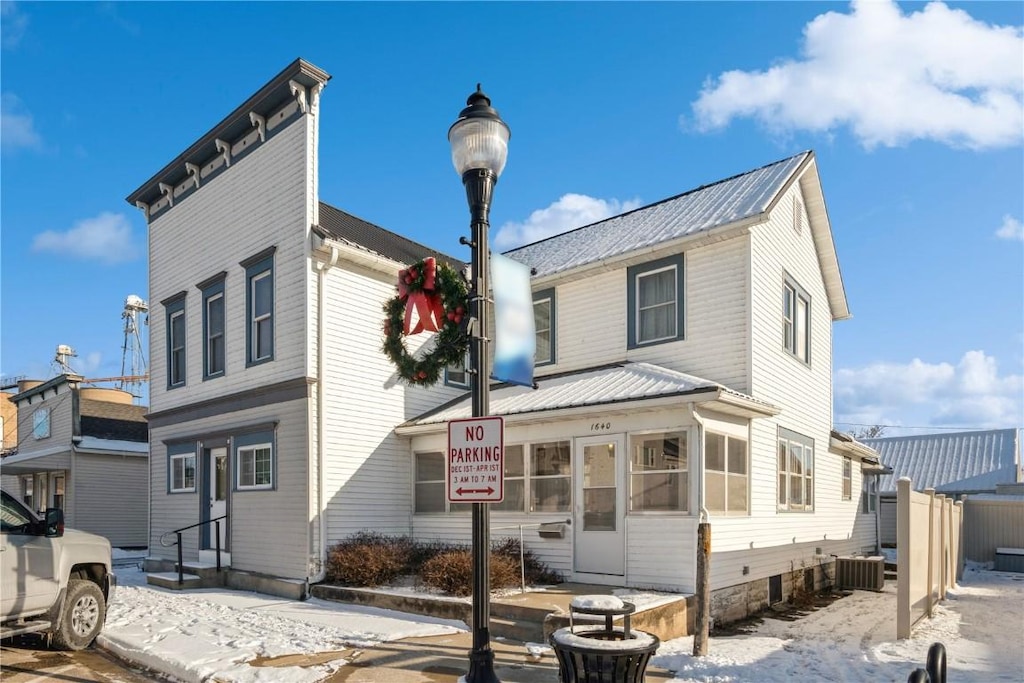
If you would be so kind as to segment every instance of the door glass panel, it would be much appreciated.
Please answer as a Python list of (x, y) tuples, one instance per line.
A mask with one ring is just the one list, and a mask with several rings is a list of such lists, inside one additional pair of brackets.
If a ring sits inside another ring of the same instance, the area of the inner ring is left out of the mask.
[(616, 469), (614, 444), (602, 444), (584, 447), (583, 497), (584, 511), (584, 531), (616, 531)]
[(215, 463), (215, 501), (226, 501), (227, 497), (228, 484), (227, 471), (227, 456), (217, 456)]

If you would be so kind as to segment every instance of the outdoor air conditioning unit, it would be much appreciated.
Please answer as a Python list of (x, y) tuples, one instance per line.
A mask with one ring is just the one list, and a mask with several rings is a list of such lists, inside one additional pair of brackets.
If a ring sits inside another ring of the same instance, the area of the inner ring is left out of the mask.
[(855, 589), (881, 591), (885, 584), (885, 556), (872, 556), (870, 557), (837, 557), (836, 562), (836, 584), (839, 589)]

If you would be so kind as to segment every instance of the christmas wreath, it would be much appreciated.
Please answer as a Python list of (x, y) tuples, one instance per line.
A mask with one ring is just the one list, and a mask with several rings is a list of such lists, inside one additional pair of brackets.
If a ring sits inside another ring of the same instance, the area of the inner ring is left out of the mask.
[[(468, 317), (468, 289), (464, 278), (454, 269), (446, 264), (437, 264), (435, 258), (426, 258), (399, 272), (397, 294), (385, 303), (383, 309), (386, 315), (383, 325), (384, 335), (383, 351), (396, 367), (399, 376), (409, 384), (430, 385), (436, 384), (446, 366), (463, 364), (469, 340), (462, 321)], [(433, 348), (419, 358), (410, 354), (402, 337), (424, 332), (437, 332)], [(414, 311), (418, 319), (413, 323)]]

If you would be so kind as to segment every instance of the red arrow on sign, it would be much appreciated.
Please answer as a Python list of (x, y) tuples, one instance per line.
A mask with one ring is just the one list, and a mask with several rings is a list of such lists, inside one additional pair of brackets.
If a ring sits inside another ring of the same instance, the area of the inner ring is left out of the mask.
[(456, 492), (460, 495), (466, 494), (483, 493), (490, 495), (494, 493), (494, 489), (491, 487), (484, 489), (469, 489), (459, 488)]

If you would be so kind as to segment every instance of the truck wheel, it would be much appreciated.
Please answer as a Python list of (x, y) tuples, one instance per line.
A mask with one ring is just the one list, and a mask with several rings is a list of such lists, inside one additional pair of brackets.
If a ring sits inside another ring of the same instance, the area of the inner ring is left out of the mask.
[(101, 588), (91, 581), (79, 579), (71, 579), (68, 584), (65, 603), (58, 622), (53, 631), (53, 643), (57, 649), (68, 650), (80, 650), (89, 646), (100, 632), (105, 620), (105, 604)]

